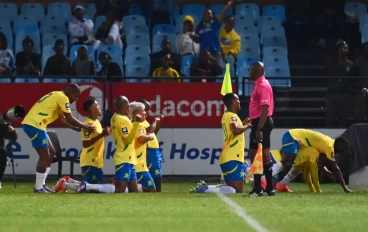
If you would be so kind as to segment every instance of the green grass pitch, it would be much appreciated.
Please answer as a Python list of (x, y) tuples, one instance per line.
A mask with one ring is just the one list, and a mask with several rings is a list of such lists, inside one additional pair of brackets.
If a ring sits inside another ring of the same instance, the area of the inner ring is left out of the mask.
[[(167, 183), (163, 185), (164, 193), (144, 194), (79, 194), (69, 193), (47, 194), (32, 194), (33, 183), (18, 183), (17, 189), (13, 189), (12, 183), (3, 183), (3, 189), (0, 189), (0, 230), (5, 232), (18, 231), (103, 231), (107, 232), (118, 231), (147, 231), (151, 232), (172, 231), (178, 232), (183, 231), (235, 232), (254, 231), (242, 218), (237, 215), (231, 207), (214, 194), (187, 194), (188, 189), (196, 184), (180, 183)], [(292, 184), (293, 193), (279, 193), (276, 197), (246, 198), (240, 194), (226, 195), (233, 201), (245, 209), (246, 213), (257, 221), (269, 231), (297, 231), (306, 232), (329, 231), (333, 232), (344, 231), (368, 231), (368, 190), (363, 188), (352, 188), (355, 192), (351, 194), (345, 194), (338, 184), (322, 185), (323, 194), (308, 193), (305, 184)], [(245, 190), (249, 190), (248, 186)]]

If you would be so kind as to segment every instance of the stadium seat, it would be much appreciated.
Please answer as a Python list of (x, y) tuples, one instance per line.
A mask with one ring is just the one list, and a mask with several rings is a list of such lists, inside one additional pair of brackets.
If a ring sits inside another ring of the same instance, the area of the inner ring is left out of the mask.
[[(179, 33), (183, 33), (183, 18), (187, 15), (178, 15), (176, 18), (176, 32)], [(201, 20), (201, 18), (195, 15), (189, 14), (190, 15), (193, 17), (194, 21), (194, 26), (197, 27)]]
[(241, 36), (252, 35), (258, 35), (258, 28), (256, 26), (252, 25), (246, 25), (236, 24), (234, 28), (237, 33)]
[(270, 37), (264, 37), (263, 40), (263, 48), (270, 47), (282, 47), (287, 49), (287, 40), (285, 36), (272, 36)]
[(123, 17), (123, 24), (125, 28), (126, 31), (130, 31), (130, 29), (132, 26), (139, 25), (146, 25), (145, 18), (143, 16), (139, 15), (128, 15)]
[(83, 6), (84, 10), (84, 16), (86, 19), (90, 19), (93, 20), (96, 13), (96, 8), (94, 3), (82, 3), (79, 5)]
[(260, 11), (258, 5), (253, 3), (244, 3), (242, 4), (238, 4), (236, 7), (236, 15), (240, 15), (244, 16), (253, 20), (257, 20), (258, 19), (260, 15)]
[(283, 27), (281, 26), (268, 25), (264, 25), (262, 26), (261, 37), (261, 43), (263, 43), (263, 38), (266, 37), (285, 37), (285, 31)]
[(240, 55), (243, 56), (253, 56), (260, 57), (260, 51), (259, 47), (256, 47), (251, 45), (243, 44), (245, 45), (241, 47), (241, 50)]
[(146, 25), (136, 25), (130, 28), (131, 29), (130, 32), (132, 34), (145, 34), (149, 35), (149, 27)]
[(104, 52), (108, 53), (111, 57), (119, 57), (121, 60), (123, 54), (122, 49), (117, 46), (113, 45), (101, 45), (97, 50), (96, 58), (97, 57), (99, 57), (100, 53), (104, 51)]
[[(211, 5), (210, 8), (213, 12), (215, 16), (221, 15), (220, 14), (226, 5), (227, 4), (213, 4), (215, 5)], [(226, 15), (233, 15), (234, 13), (233, 14), (233, 9), (230, 7), (226, 13)]]
[(157, 34), (163, 33), (167, 33), (171, 34), (170, 33), (174, 34), (176, 33), (176, 29), (175, 26), (174, 26), (170, 24), (156, 24), (153, 28), (152, 32), (152, 36), (155, 36)]
[(282, 26), (282, 24), (280, 18), (273, 16), (261, 16), (258, 21), (258, 27), (260, 34), (262, 31), (263, 25), (274, 26)]
[(132, 56), (127, 56), (125, 62), (127, 66), (131, 66), (141, 65), (145, 66), (150, 67), (150, 57), (146, 55), (130, 55)]
[(245, 46), (249, 46), (253, 47), (258, 48), (260, 47), (260, 43), (258, 35), (244, 35), (246, 36), (241, 36), (241, 45), (242, 43), (241, 47)]
[[(233, 58), (228, 56), (225, 56), (225, 60), (227, 60), (229, 62), (230, 66), (230, 73), (231, 77), (235, 77), (234, 62)], [(226, 70), (226, 64), (223, 60), (220, 65), (223, 69), (223, 73), (218, 77), (224, 77)], [(221, 79), (217, 79), (217, 82), (223, 82), (223, 80)]]
[(241, 72), (245, 74), (243, 76), (239, 76), (238, 80), (239, 84), (239, 90), (238, 88), (239, 95), (246, 96), (251, 96), (252, 93), (254, 88), (254, 82), (247, 78), (245, 77), (249, 77), (249, 73), (248, 68), (250, 67), (244, 67), (243, 65)]
[(11, 79), (9, 78), (0, 78), (0, 83), (11, 83)]
[(21, 7), (21, 11), (20, 15), (25, 16), (32, 17), (36, 19), (37, 19), (38, 22), (42, 21), (45, 15), (45, 11), (44, 6), (40, 3), (24, 3)]
[(237, 65), (237, 73), (235, 74), (239, 75), (240, 68), (244, 66), (247, 67), (251, 66), (253, 63), (261, 61), (261, 59), (259, 57), (255, 56), (238, 56)]
[[(288, 67), (266, 67), (266, 74), (265, 72), (266, 77), (271, 77), (267, 80), (270, 82), (271, 86), (280, 87), (291, 87), (290, 72), (290, 71)], [(272, 79), (272, 77), (283, 77), (287, 79)]]
[(67, 30), (65, 25), (64, 22), (56, 21), (51, 21), (53, 22), (44, 23), (42, 24), (41, 31), (42, 34), (67, 34)]
[(45, 78), (44, 80), (43, 78), (43, 83), (67, 83), (66, 79), (64, 78)]
[(368, 13), (366, 13), (361, 15), (360, 14), (359, 21), (359, 30), (362, 31), (362, 29), (363, 25), (368, 24)]
[(61, 2), (53, 2), (48, 5), (47, 11), (47, 15), (50, 16), (56, 16), (60, 19), (61, 18), (65, 20), (65, 21), (69, 21), (72, 15), (71, 7), (69, 3)]
[(173, 12), (173, 18), (175, 25), (177, 23), (176, 20), (177, 16), (181, 15), (180, 14), (180, 8), (179, 7), (175, 2)]
[(0, 3), (0, 13), (1, 17), (5, 18), (6, 19), (10, 19), (8, 20), (13, 21), (18, 15), (18, 9), (16, 4), (14, 3)]
[(1, 19), (0, 22), (0, 32), (4, 34), (8, 42), (8, 46), (11, 51), (13, 51), (13, 34), (12, 29), (10, 23), (10, 21)]
[(288, 56), (288, 52), (286, 48), (280, 47), (267, 47), (263, 49), (263, 60), (265, 60), (265, 58), (273, 56), (282, 56), (286, 57)]
[(184, 55), (182, 58), (181, 73), (186, 76), (190, 76), (190, 67), (192, 63), (193, 63), (196, 58), (196, 56), (194, 55)]
[(34, 52), (39, 53), (41, 52), (40, 37), (38, 33), (20, 33), (15, 36), (15, 50), (14, 54), (15, 54), (19, 52), (23, 51), (23, 40), (28, 36), (33, 40), (34, 44)]
[(257, 27), (257, 24), (255, 20), (254, 22), (254, 20), (244, 16), (240, 15), (235, 15), (234, 17), (236, 24), (234, 25), (238, 25), (238, 24), (246, 26), (246, 25), (248, 26), (252, 25)]
[(94, 27), (95, 25), (95, 31), (96, 33), (98, 29), (101, 25), (103, 21), (104, 22), (106, 20), (106, 16), (104, 15), (100, 15), (102, 16), (97, 16), (95, 20)]
[(194, 15), (200, 18), (202, 18), (205, 10), (207, 8), (202, 4), (185, 4), (182, 8), (182, 15)]
[(44, 34), (42, 37), (42, 45), (44, 46), (48, 45), (52, 45), (53, 46), (55, 44), (56, 40), (61, 39), (64, 41), (65, 48), (67, 48), (68, 43), (67, 36), (64, 34)]
[(13, 28), (14, 34), (18, 34), (21, 31), (25, 33), (35, 32), (36, 27), (39, 32), (38, 25), (38, 21), (32, 17), (30, 16), (23, 16), (21, 15), (14, 19), (14, 24)]
[[(149, 66), (139, 65), (129, 65), (131, 66), (126, 66), (126, 71), (125, 73), (127, 77), (148, 77), (149, 73)], [(127, 82), (138, 82), (137, 79), (127, 79)]]
[(266, 68), (273, 67), (289, 67), (289, 65), (288, 58), (283, 56), (275, 56), (271, 57), (267, 57), (265, 60), (265, 66)]
[(132, 15), (143, 15), (140, 5), (137, 3), (132, 3), (130, 6), (129, 10), (129, 14)]
[(131, 34), (127, 36), (127, 45), (142, 45), (150, 47), (150, 42), (149, 35), (145, 34)]
[(39, 83), (39, 81), (38, 77), (34, 77), (36, 78), (15, 78), (14, 82), (17, 83)]
[[(70, 52), (69, 56), (72, 63), (77, 57), (77, 52), (80, 46), (83, 46), (81, 45), (74, 45), (70, 48)], [(84, 45), (87, 46), (90, 58), (94, 60), (95, 60), (94, 51), (93, 46), (91, 45)]]
[(176, 51), (175, 50), (176, 45), (175, 47), (176, 39), (176, 35), (172, 33), (161, 33), (153, 36), (153, 47), (155, 46), (159, 46), (161, 47), (162, 42), (164, 38), (166, 38), (170, 41), (172, 46), (171, 45), (172, 50)]
[(44, 65), (45, 66), (48, 59), (50, 57), (56, 54), (55, 53), (55, 52), (53, 48), (54, 46), (54, 44), (49, 44), (51, 45), (44, 45), (42, 49), (42, 55), (41, 60), (42, 70), (44, 69)]
[(268, 5), (263, 7), (262, 14), (264, 16), (274, 16), (280, 18), (280, 19), (283, 24), (286, 20), (286, 17), (285, 6), (276, 4), (272, 5)]
[(367, 13), (367, 5), (363, 3), (355, 2), (348, 2), (345, 4), (344, 11), (346, 15), (354, 17), (362, 15)]
[(144, 46), (140, 45), (140, 46), (135, 45), (131, 45), (126, 47), (125, 56), (138, 55), (142, 55), (149, 56), (150, 54), (150, 48), (148, 46)]

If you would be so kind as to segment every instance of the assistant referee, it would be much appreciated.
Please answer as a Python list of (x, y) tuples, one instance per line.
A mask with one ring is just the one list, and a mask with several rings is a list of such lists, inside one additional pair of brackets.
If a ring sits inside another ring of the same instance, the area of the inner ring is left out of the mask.
[(251, 120), (252, 128), (251, 128), (249, 144), (251, 159), (253, 163), (258, 147), (258, 143), (262, 143), (263, 149), (263, 159), (264, 173), (267, 183), (266, 191), (263, 193), (261, 186), (261, 175), (254, 175), (254, 188), (250, 195), (251, 197), (268, 196), (274, 196), (275, 194), (272, 183), (272, 161), (270, 157), (270, 139), (273, 128), (273, 121), (271, 116), (273, 115), (274, 107), (273, 91), (271, 86), (264, 76), (264, 65), (260, 62), (256, 62), (251, 65), (249, 71), (250, 80), (255, 81), (254, 91), (252, 92), (249, 107), (249, 116)]

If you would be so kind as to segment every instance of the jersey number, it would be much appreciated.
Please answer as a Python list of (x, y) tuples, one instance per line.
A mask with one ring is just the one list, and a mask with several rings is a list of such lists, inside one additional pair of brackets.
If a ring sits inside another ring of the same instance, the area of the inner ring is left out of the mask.
[(222, 127), (224, 133), (225, 141), (229, 140), (228, 139), (228, 134), (226, 126), (225, 122), (224, 124), (223, 122)]
[(53, 94), (51, 93), (49, 93), (49, 94), (41, 98), (38, 102), (39, 103), (43, 102), (45, 100)]

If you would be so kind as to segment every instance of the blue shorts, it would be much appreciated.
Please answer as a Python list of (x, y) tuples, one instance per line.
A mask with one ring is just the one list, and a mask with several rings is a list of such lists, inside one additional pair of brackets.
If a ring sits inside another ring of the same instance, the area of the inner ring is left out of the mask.
[(245, 178), (245, 174), (244, 165), (242, 162), (238, 161), (230, 161), (220, 165), (224, 178), (225, 182), (232, 181), (243, 181)]
[(160, 148), (148, 148), (147, 151), (147, 165), (150, 174), (153, 179), (160, 178), (162, 177), (162, 149)]
[(115, 168), (115, 178), (113, 178), (117, 181), (123, 181), (128, 182), (132, 181), (137, 180), (136, 170), (133, 164), (127, 163), (121, 163), (123, 164), (116, 165)]
[(137, 178), (137, 182), (143, 186), (148, 189), (151, 189), (156, 188), (155, 184), (152, 177), (151, 176), (149, 172), (138, 172), (137, 174), (138, 180)]
[(47, 132), (34, 127), (29, 125), (23, 124), (22, 126), (24, 131), (30, 139), (33, 147), (37, 149), (38, 148), (47, 148), (49, 145)]
[(297, 155), (298, 151), (300, 147), (299, 142), (293, 139), (290, 133), (288, 132), (287, 132), (283, 135), (282, 140), (282, 144), (281, 153), (284, 154), (289, 154), (294, 156), (295, 158)]
[(101, 168), (99, 168), (92, 166), (83, 166), (82, 168), (81, 166), (82, 172), (82, 180), (88, 182), (86, 183), (95, 184), (103, 184), (103, 172)]

